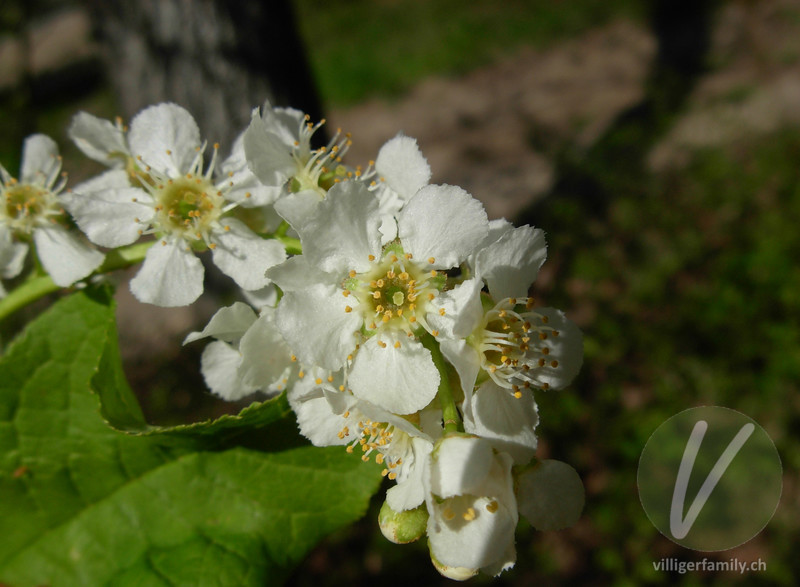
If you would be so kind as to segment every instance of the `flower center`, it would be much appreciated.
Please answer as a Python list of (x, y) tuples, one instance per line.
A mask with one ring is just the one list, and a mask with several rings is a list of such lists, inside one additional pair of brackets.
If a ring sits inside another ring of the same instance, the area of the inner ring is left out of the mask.
[(514, 298), (505, 298), (485, 314), (483, 327), (478, 337), (477, 345), (481, 358), (481, 366), (498, 385), (511, 390), (516, 397), (521, 397), (520, 387), (529, 388), (533, 385), (546, 389), (550, 386), (546, 383), (538, 383), (535, 378), (536, 370), (548, 366), (552, 368), (558, 368), (558, 361), (549, 357), (551, 350), (547, 343), (550, 338), (559, 336), (559, 331), (547, 325), (548, 317), (531, 310), (534, 300), (529, 297), (525, 302), (525, 310), (516, 311), (518, 301)]
[(5, 215), (11, 228), (28, 232), (50, 214), (48, 212), (55, 202), (53, 194), (48, 190), (29, 184), (19, 184), (15, 182), (12, 186), (5, 191)]
[(156, 208), (161, 229), (187, 238), (201, 238), (220, 217), (224, 200), (222, 196), (208, 180), (189, 174), (185, 177), (168, 181), (166, 185), (159, 186), (155, 197), (158, 204)]
[(380, 261), (376, 261), (372, 256), (373, 268), (362, 274), (351, 273), (350, 278), (344, 283), (345, 295), (352, 293), (356, 296), (363, 314), (365, 327), (369, 331), (374, 331), (385, 326), (404, 330), (409, 333), (423, 321), (430, 301), (436, 297), (440, 284), (435, 271), (425, 271), (411, 260), (411, 255), (389, 249)]
[(296, 172), (289, 184), (290, 191), (297, 192), (310, 190), (318, 193), (322, 198), (334, 183), (343, 179), (343, 168), (340, 164), (351, 143), (350, 134), (342, 135), (341, 130), (337, 130), (327, 146), (314, 150), (310, 148), (311, 137), (326, 121), (322, 120), (316, 124), (309, 122), (310, 118), (307, 114), (299, 129), (299, 139), (296, 143), (292, 154), (296, 167)]

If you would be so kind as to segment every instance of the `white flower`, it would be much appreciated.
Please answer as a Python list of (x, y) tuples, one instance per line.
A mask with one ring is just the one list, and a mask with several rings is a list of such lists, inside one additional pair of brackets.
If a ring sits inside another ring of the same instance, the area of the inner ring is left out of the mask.
[(247, 200), (248, 186), (252, 186), (252, 176), (241, 167), (241, 154), (235, 154), (233, 161), (224, 163), (230, 175), (218, 180), (213, 179), (217, 149), (207, 170), (203, 172), (203, 148), (196, 123), (188, 112), (174, 104), (161, 104), (144, 110), (133, 119), (128, 137), (131, 150), (142, 169), (141, 187), (120, 187), (125, 171), (113, 170), (75, 188), (75, 192), (65, 203), (79, 225), (93, 242), (103, 246), (116, 247), (130, 244), (144, 234), (155, 234), (160, 242), (148, 250), (143, 266), (131, 283), (131, 290), (140, 301), (163, 306), (179, 306), (191, 303), (203, 292), (203, 268), (193, 250), (211, 249), (213, 262), (244, 290), (259, 290), (270, 283), (264, 274), (267, 268), (286, 259), (285, 251), (279, 242), (258, 237), (243, 222), (228, 215), (240, 202)]
[(45, 135), (38, 134), (27, 137), (23, 146), (21, 176), (17, 181), (0, 165), (0, 196), (2, 200), (0, 207), (0, 248), (5, 250), (0, 255), (6, 258), (0, 266), (4, 278), (13, 277), (21, 271), (23, 259), (29, 247), (24, 243), (10, 244), (12, 235), (24, 241), (32, 239), (42, 265), (57, 285), (67, 286), (87, 276), (103, 262), (104, 255), (86, 245), (77, 234), (58, 222), (64, 213), (59, 195), (66, 183), (66, 179), (60, 175), (61, 161), (56, 143)]
[(429, 321), (441, 329), (440, 346), (443, 354), (458, 372), (465, 398), (462, 405), (465, 430), (486, 438), (495, 448), (509, 453), (517, 464), (526, 464), (535, 453), (537, 441), (534, 429), (538, 423), (537, 410), (531, 388), (558, 389), (567, 385), (577, 373), (582, 361), (582, 338), (579, 329), (559, 311), (551, 308), (533, 309), (533, 299), (506, 298), (485, 310), (482, 301), (492, 304), (491, 298), (480, 290), (482, 283), (479, 278), (472, 278), (443, 294), (441, 302), (446, 311), (445, 316), (432, 316)]
[(362, 460), (367, 461), (374, 454), (376, 462), (385, 466), (383, 474), (398, 483), (387, 491), (387, 502), (394, 511), (399, 512), (416, 508), (425, 501), (425, 491), (422, 480), (428, 457), (433, 447), (433, 440), (441, 435), (441, 412), (437, 410), (423, 410), (412, 420), (397, 416), (367, 401), (358, 399), (346, 390), (342, 372), (334, 374), (313, 368), (288, 391), (288, 400), (296, 414), (300, 431), (316, 446), (347, 446), (347, 452), (360, 452)]
[[(430, 317), (429, 322), (441, 332), (440, 342), (442, 353), (458, 371), (465, 398), (462, 408), (467, 430), (493, 440), (495, 448), (510, 452), (518, 464), (525, 464), (535, 452), (536, 440), (533, 430), (538, 421), (535, 404), (527, 388), (558, 389), (567, 385), (579, 371), (583, 356), (581, 331), (559, 311), (552, 308), (534, 308), (534, 299), (525, 297), (547, 254), (543, 233), (528, 226), (514, 228), (505, 221), (492, 221), (487, 237), (468, 261), (476, 275), (441, 295), (440, 302), (445, 309), (444, 315)], [(482, 292), (485, 280), (490, 294)]]
[(473, 574), (479, 570), (495, 575), (512, 566), (516, 559), (514, 535), (518, 519), (517, 506), (511, 473), (512, 460), (506, 453), (496, 453), (486, 441), (477, 437), (459, 435), (445, 437), (437, 443), (429, 461), (429, 469), (425, 479), (428, 494), (426, 500), (429, 516), (427, 530), (432, 558), (440, 572), (454, 570), (458, 573)]
[(377, 200), (361, 182), (346, 181), (335, 185), (298, 230), (304, 253), (267, 272), (285, 294), (278, 306), (277, 326), (301, 361), (335, 371), (352, 362), (348, 383), (355, 395), (396, 414), (411, 414), (425, 407), (436, 395), (440, 378), (429, 351), (417, 338), (424, 331), (439, 334), (428, 326), (428, 317), (446, 312), (436, 301), (445, 279), (437, 271), (459, 266), (489, 232), (484, 208), (462, 189), (451, 186), (425, 186), (405, 206), (398, 219), (398, 240), (382, 247), (379, 227), (382, 221)]
[(286, 108), (273, 108), (267, 101), (262, 108), (253, 109), (251, 122), (243, 137), (244, 150), (248, 166), (263, 185), (281, 190), (283, 195), (276, 203), (276, 211), (296, 229), (300, 226), (309, 212), (324, 196), (336, 180), (354, 176), (360, 172), (347, 171), (341, 162), (351, 142), (348, 134), (343, 137), (338, 130), (327, 146), (316, 149), (311, 148), (311, 141), (314, 134), (325, 122), (311, 123), (309, 116), (296, 109)]
[(274, 325), (274, 308), (264, 307), (259, 317), (247, 304), (237, 302), (230, 306), (220, 309), (201, 332), (190, 333), (184, 340), (184, 344), (208, 337), (218, 339), (206, 346), (201, 359), (201, 370), (207, 385), (215, 394), (228, 401), (235, 401), (258, 391), (274, 394), (286, 388), (293, 369), (292, 355)]

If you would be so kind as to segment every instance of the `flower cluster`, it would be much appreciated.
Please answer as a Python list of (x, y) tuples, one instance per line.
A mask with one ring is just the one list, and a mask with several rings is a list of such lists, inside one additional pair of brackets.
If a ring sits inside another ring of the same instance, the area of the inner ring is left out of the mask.
[(316, 446), (336, 446), (384, 466), (384, 476), (392, 481), (379, 520), (384, 536), (400, 544), (427, 536), (432, 562), (444, 576), (463, 580), (481, 571), (495, 575), (513, 566), (516, 558), (514, 533), (521, 513), (538, 529), (557, 529), (575, 523), (583, 507), (583, 485), (573, 469), (560, 461), (536, 460), (538, 412), (534, 394), (564, 387), (575, 377), (582, 360), (581, 331), (558, 310), (539, 306), (527, 295), (547, 254), (542, 230), (488, 219), (482, 204), (458, 186), (430, 184), (431, 171), (415, 140), (401, 134), (387, 142), (365, 168), (343, 163), (351, 138), (338, 132), (324, 148), (312, 146), (319, 126), (298, 110), (265, 106), (254, 110), (251, 123), (221, 163), (215, 143), (210, 156), (192, 115), (176, 104), (160, 104), (141, 111), (128, 126), (80, 113), (68, 132), (81, 151), (111, 169), (66, 191), (54, 142), (39, 134), (26, 140), (20, 181), (0, 168), (5, 205), (0, 207), (0, 278), (12, 278), (20, 274), (28, 250), (34, 246), (39, 264), (57, 285), (67, 286), (93, 274), (105, 256), (89, 243), (114, 250), (142, 240), (150, 245), (130, 289), (140, 301), (165, 306), (189, 305), (203, 293), (204, 268), (197, 254), (208, 253), (214, 264), (237, 283), (245, 300), (219, 310), (203, 330), (189, 335), (186, 342), (213, 337), (203, 352), (201, 370), (210, 389), (225, 400), (238, 400), (254, 393), (286, 393), (301, 432)]
[(543, 231), (529, 226), (515, 228), (505, 220), (489, 221), (481, 203), (457, 186), (430, 184), (431, 171), (415, 140), (402, 134), (387, 142), (367, 168), (350, 167), (341, 162), (350, 140), (337, 134), (327, 148), (311, 149), (311, 137), (318, 128), (299, 112), (266, 106), (256, 111), (243, 139), (248, 167), (264, 185), (281, 190), (272, 205), (300, 242), (302, 251), (265, 271), (280, 293), (279, 303), (262, 307), (259, 316), (242, 303), (220, 310), (205, 330), (188, 338), (215, 337), (204, 353), (203, 370), (210, 388), (227, 399), (238, 399), (251, 392), (286, 390), (301, 431), (316, 446), (337, 445), (384, 466), (384, 475), (392, 481), (379, 521), (388, 539), (405, 543), (427, 535), (433, 565), (447, 577), (463, 579), (482, 571), (495, 575), (515, 564), (514, 534), (520, 512), (538, 529), (561, 528), (575, 523), (583, 507), (583, 487), (575, 471), (563, 462), (535, 460), (538, 416), (534, 392), (567, 386), (582, 364), (582, 334), (558, 309), (538, 307), (528, 293), (547, 254)]

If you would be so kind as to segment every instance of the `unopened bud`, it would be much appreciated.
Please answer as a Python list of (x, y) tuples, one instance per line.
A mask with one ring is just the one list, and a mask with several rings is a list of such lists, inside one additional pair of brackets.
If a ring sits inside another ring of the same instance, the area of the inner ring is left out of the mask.
[[(431, 550), (430, 554), (432, 563), (438, 572), (443, 576), (449, 579), (459, 581), (464, 581), (473, 577), (478, 574), (479, 569), (474, 569), (463, 567), (452, 567), (444, 565), (438, 561)], [(430, 549), (430, 541), (429, 543), (429, 551)]]
[(404, 544), (416, 541), (425, 533), (428, 519), (428, 513), (424, 503), (415, 509), (398, 512), (389, 507), (388, 503), (384, 502), (379, 513), (379, 526), (384, 536), (390, 541), (397, 544)]

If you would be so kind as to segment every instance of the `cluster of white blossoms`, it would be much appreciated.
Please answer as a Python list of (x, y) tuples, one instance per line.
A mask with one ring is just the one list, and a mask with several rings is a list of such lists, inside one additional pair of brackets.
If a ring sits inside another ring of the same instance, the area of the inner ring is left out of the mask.
[[(534, 393), (566, 386), (579, 370), (583, 357), (581, 331), (558, 310), (539, 306), (527, 295), (547, 254), (543, 231), (488, 218), (481, 203), (460, 187), (430, 184), (431, 171), (415, 140), (400, 134), (386, 143), (364, 169), (342, 163), (351, 138), (338, 132), (325, 148), (311, 146), (319, 126), (297, 110), (265, 106), (254, 110), (251, 123), (235, 142), (230, 157), (219, 163), (216, 144), (206, 165), (206, 146), (191, 115), (176, 104), (159, 104), (137, 114), (128, 127), (81, 113), (74, 120), (68, 134), (84, 153), (111, 169), (65, 192), (54, 142), (38, 134), (26, 142), (20, 182), (2, 170), (5, 206), (0, 208), (0, 277), (9, 278), (19, 274), (30, 242), (35, 243), (38, 258), (55, 283), (66, 286), (93, 273), (105, 256), (85, 241), (113, 250), (143, 239), (153, 243), (130, 287), (138, 300), (167, 307), (191, 304), (203, 291), (203, 266), (197, 255), (209, 251), (212, 262), (237, 283), (245, 300), (219, 310), (204, 329), (185, 339), (214, 338), (203, 352), (201, 368), (210, 390), (226, 400), (238, 400), (255, 393), (286, 393), (301, 432), (316, 446), (336, 446), (384, 466), (384, 475), (392, 481), (379, 520), (384, 536), (400, 544), (427, 536), (432, 562), (444, 576), (463, 580), (481, 571), (495, 575), (515, 564), (515, 530), (521, 513), (537, 529), (558, 529), (575, 523), (583, 507), (583, 487), (575, 470), (562, 462), (536, 459), (538, 414)], [(69, 226), (67, 211), (83, 234)]]
[(247, 165), (263, 185), (280, 190), (272, 205), (300, 241), (302, 251), (264, 271), (280, 293), (278, 302), (254, 310), (242, 302), (219, 311), (204, 330), (187, 338), (215, 337), (203, 354), (203, 372), (211, 390), (228, 399), (239, 399), (255, 391), (274, 392), (286, 390), (301, 432), (317, 446), (337, 445), (385, 466), (384, 475), (396, 483), (388, 490), (379, 521), (386, 537), (401, 544), (427, 535), (433, 564), (445, 576), (463, 580), (481, 571), (497, 575), (516, 561), (514, 536), (520, 512), (538, 529), (558, 529), (575, 523), (583, 507), (583, 486), (574, 468), (557, 461), (535, 459), (538, 416), (534, 392), (567, 386), (582, 363), (582, 333), (559, 310), (538, 307), (528, 293), (547, 254), (543, 231), (527, 226), (516, 228), (505, 220), (489, 221), (482, 204), (458, 186), (428, 184), (432, 173), (415, 140), (401, 135), (387, 142), (367, 168), (350, 167), (341, 162), (350, 140), (338, 133), (327, 147), (313, 150), (310, 139), (318, 127), (299, 112), (265, 106), (255, 112), (243, 139)]

